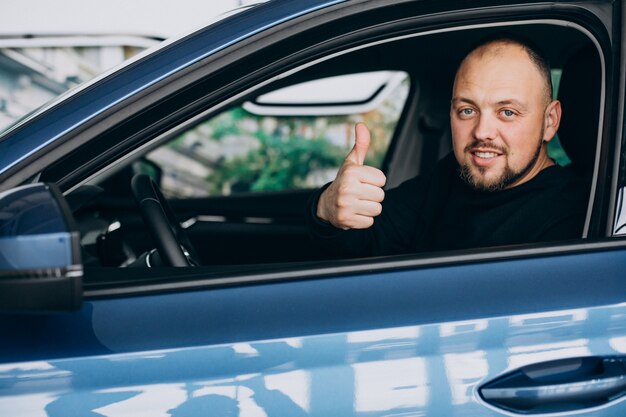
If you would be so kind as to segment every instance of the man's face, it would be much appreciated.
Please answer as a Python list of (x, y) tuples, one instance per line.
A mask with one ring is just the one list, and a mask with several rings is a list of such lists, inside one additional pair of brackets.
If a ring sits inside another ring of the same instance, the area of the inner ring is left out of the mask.
[(547, 156), (545, 143), (551, 139), (556, 132), (560, 118), (560, 104), (556, 101), (551, 102), (547, 96), (545, 82), (540, 72), (520, 45), (496, 43), (471, 54), (462, 65), (456, 76), (451, 107), (451, 124), (454, 153), (461, 167), (462, 175), (469, 184), (478, 189), (495, 190), (513, 187), (531, 179), (540, 171), (553, 163)]

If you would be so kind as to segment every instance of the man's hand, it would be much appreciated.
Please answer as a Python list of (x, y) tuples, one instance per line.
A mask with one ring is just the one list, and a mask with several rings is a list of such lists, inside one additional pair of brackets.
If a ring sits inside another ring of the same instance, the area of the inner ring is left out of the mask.
[(382, 171), (372, 167), (363, 165), (370, 143), (370, 132), (364, 124), (360, 123), (355, 126), (356, 135), (355, 144), (353, 148), (346, 158), (335, 179), (332, 183), (321, 195), (317, 207), (317, 216), (338, 228), (345, 229), (362, 229), (372, 227), (375, 218), (383, 211), (381, 203), (384, 198), (384, 192), (382, 188), (385, 184), (386, 178)]

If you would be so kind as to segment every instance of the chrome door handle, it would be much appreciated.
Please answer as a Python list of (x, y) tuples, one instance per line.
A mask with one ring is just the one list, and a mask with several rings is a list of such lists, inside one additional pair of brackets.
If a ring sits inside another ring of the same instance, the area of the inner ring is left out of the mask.
[(618, 357), (584, 357), (558, 360), (527, 366), (504, 375), (484, 385), (479, 389), (479, 393), (484, 401), (498, 408), (521, 414), (532, 414), (561, 412), (578, 410), (606, 404), (626, 394), (626, 358)]

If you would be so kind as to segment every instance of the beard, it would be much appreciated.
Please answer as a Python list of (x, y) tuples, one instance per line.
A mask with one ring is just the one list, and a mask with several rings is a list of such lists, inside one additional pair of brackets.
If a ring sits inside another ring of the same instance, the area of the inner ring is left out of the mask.
[[(469, 162), (460, 164), (459, 174), (461, 179), (473, 189), (481, 191), (500, 191), (505, 189), (525, 176), (536, 164), (539, 158), (543, 144), (543, 133), (533, 156), (522, 169), (515, 170), (507, 163), (502, 173), (497, 177), (488, 181), (484, 175), (488, 169), (484, 167), (473, 167)], [(472, 148), (481, 147), (482, 141), (476, 141), (465, 148), (465, 152), (469, 152)], [(488, 148), (496, 149), (506, 155), (508, 154), (505, 149), (498, 147), (491, 146)], [(479, 171), (474, 173), (473, 168)]]

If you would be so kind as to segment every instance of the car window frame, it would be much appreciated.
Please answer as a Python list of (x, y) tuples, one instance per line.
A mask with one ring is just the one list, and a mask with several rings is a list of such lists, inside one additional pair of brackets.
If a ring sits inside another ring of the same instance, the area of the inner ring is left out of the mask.
[[(526, 248), (513, 249), (501, 251), (496, 248), (482, 249), (478, 249), (476, 254), (468, 255), (473, 260), (484, 260), (507, 259), (514, 257), (523, 257), (531, 255), (533, 256), (541, 254), (558, 253), (565, 253), (576, 252), (580, 250), (591, 250), (595, 248), (620, 247), (624, 243), (620, 240), (613, 240), (610, 238), (596, 244), (578, 240), (565, 244), (555, 245), (550, 244), (546, 245), (541, 244), (537, 245), (532, 245), (531, 249)], [(240, 89), (239, 93), (233, 94), (226, 100), (209, 107), (202, 113), (197, 114), (187, 120), (179, 126), (189, 123), (193, 123), (195, 119), (210, 112), (214, 112), (219, 109), (246, 96), (252, 90), (258, 89), (259, 85), (246, 89)], [(611, 142), (615, 136), (611, 134), (613, 129), (610, 126), (613, 121), (611, 116), (607, 111), (603, 111), (601, 115), (601, 122), (602, 130), (600, 134), (603, 140), (597, 145), (611, 148)], [(565, 19), (548, 19), (534, 18), (531, 20), (524, 20), (514, 19), (510, 20), (493, 23), (494, 26), (507, 26), (513, 24), (519, 24), (538, 21), (544, 23), (550, 20), (564, 24), (573, 24)], [(461, 254), (450, 255), (447, 259), (445, 254), (441, 255), (435, 255), (429, 254), (427, 258), (437, 259), (446, 264), (449, 262), (463, 262), (468, 260)], [(176, 85), (182, 83), (184, 78), (189, 75), (192, 71), (187, 71), (176, 80), (172, 80), (164, 91), (173, 91)], [(603, 45), (609, 41), (601, 39), (601, 35), (594, 33), (591, 38), (601, 50)], [(613, 80), (604, 80), (603, 97), (602, 106), (608, 98), (604, 95), (606, 91), (613, 88)], [(418, 25), (413, 30), (413, 34), (408, 36), (423, 36), (423, 35), (436, 32), (425, 32), (421, 30), (422, 26)], [(604, 203), (593, 200), (589, 205), (594, 207), (591, 214), (598, 211), (598, 206), (604, 207)], [(476, 24), (472, 25), (460, 25), (452, 28), (459, 31), (461, 27), (465, 28), (474, 27), (485, 27), (485, 24)], [(604, 201), (607, 197), (608, 192), (605, 189), (609, 187), (605, 185), (603, 190), (598, 191), (596, 190), (593, 194), (601, 193)], [(600, 154), (598, 151), (596, 163), (596, 173), (594, 178), (598, 179), (598, 167)], [(370, 265), (371, 260), (360, 260), (359, 266)], [(266, 78), (260, 85), (268, 85), (274, 78)], [(359, 268), (348, 267), (346, 273), (358, 271)], [(606, 211), (602, 210), (602, 213), (596, 217), (607, 217)], [(72, 182), (62, 177), (64, 186)], [(440, 29), (443, 30), (452, 30), (448, 20), (446, 20), (448, 29)], [(464, 16), (463, 12), (450, 14), (456, 16)], [(533, 7), (528, 6), (520, 9), (526, 10), (533, 10)], [(136, 148), (137, 151), (151, 144), (144, 144), (140, 147)], [(603, 74), (609, 73), (608, 65), (604, 69)], [(569, 6), (564, 5), (562, 9), (570, 11)], [(184, 277), (188, 273), (175, 273)], [(130, 114), (138, 109), (129, 109)], [(418, 262), (416, 264), (410, 263), (415, 266), (423, 265)], [(311, 63), (307, 63), (302, 66), (305, 67), (311, 65)], [(254, 282), (264, 282), (264, 278)], [(587, 221), (593, 223), (594, 219), (591, 218)], [(203, 72), (210, 72), (206, 67)], [(600, 53), (602, 59), (604, 59), (604, 54)], [(415, 259), (423, 259), (419, 255)], [(166, 92), (161, 92), (160, 94), (166, 95)], [(384, 41), (390, 41), (388, 37)], [(250, 45), (255, 44), (251, 40)], [(274, 75), (275, 78), (282, 75)], [(327, 56), (322, 59), (329, 59)], [(609, 190), (614, 193), (616, 190)], [(600, 236), (608, 237), (605, 234)], [(172, 284), (176, 287), (179, 284)], [(445, 262), (440, 260), (445, 258)], [(316, 270), (310, 268), (306, 270)], [(345, 50), (340, 53), (346, 53)], [(592, 34), (589, 30), (588, 34)], [(472, 14), (468, 11), (467, 14)], [(199, 272), (200, 276), (203, 273)], [(216, 59), (218, 57), (211, 57)], [(498, 16), (495, 12), (493, 13)], [(66, 189), (71, 190), (71, 188)]]
[[(561, 257), (626, 250), (626, 235), (611, 238), (590, 240), (575, 239), (567, 241), (482, 248), (467, 250), (433, 252), (403, 255), (394, 255), (364, 258), (298, 262), (285, 264), (231, 265), (218, 267), (202, 266), (189, 268), (166, 267), (149, 269), (101, 267), (84, 269), (84, 297), (85, 301), (122, 297), (132, 297), (186, 291), (194, 291), (273, 284), (284, 282), (303, 281), (342, 277), (348, 278), (357, 275), (379, 275), (391, 272), (432, 270), (440, 268), (466, 267), (472, 265), (495, 263), (510, 260), (525, 260), (554, 257)], [(116, 275), (117, 281), (111, 281), (111, 274)]]

